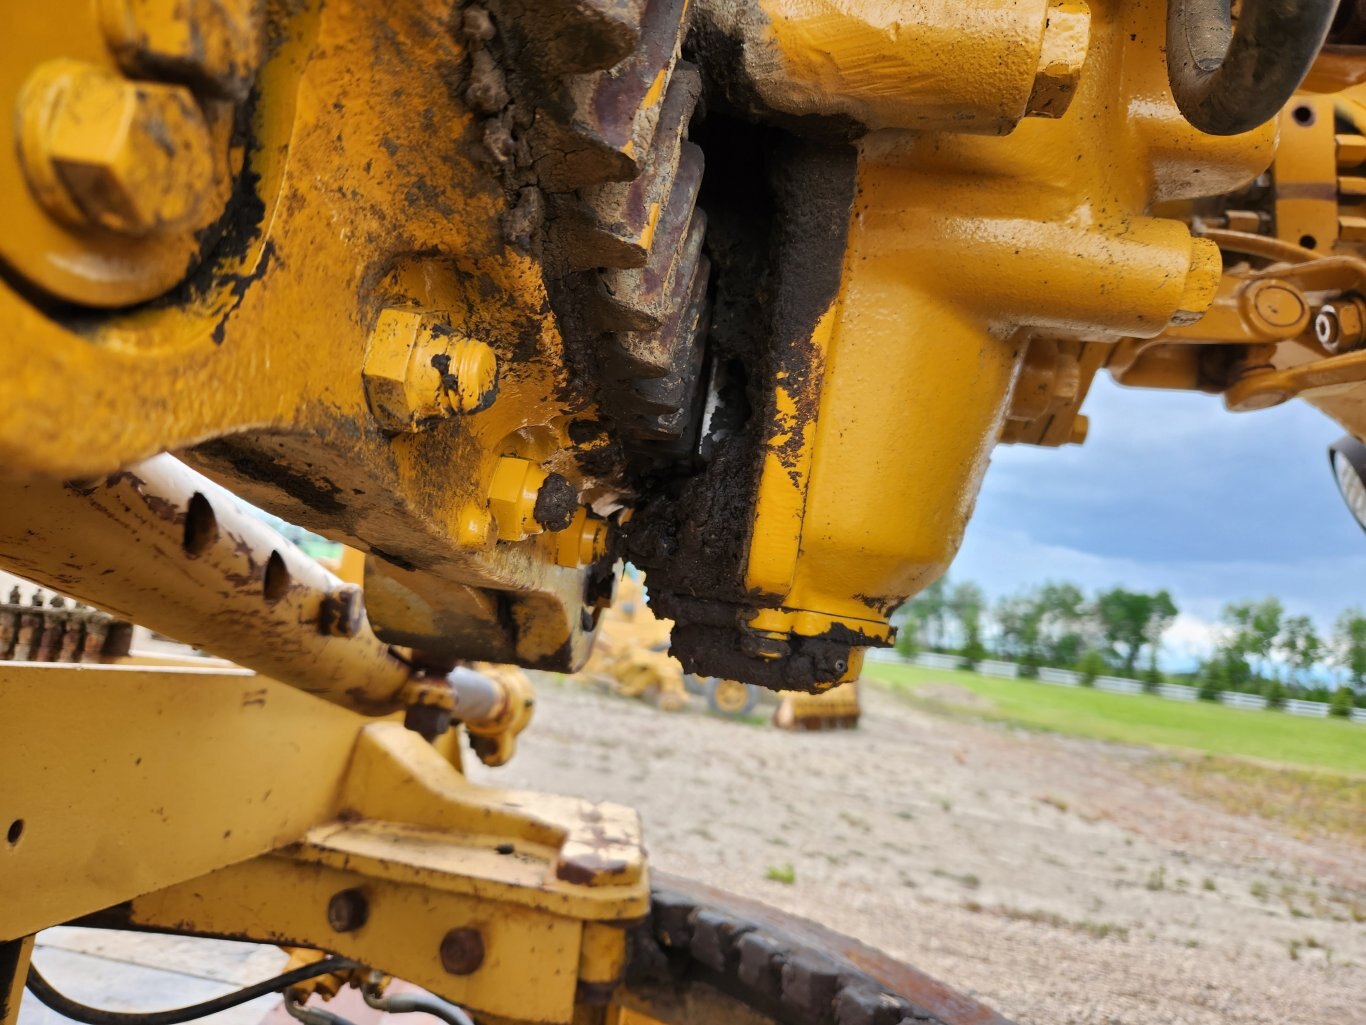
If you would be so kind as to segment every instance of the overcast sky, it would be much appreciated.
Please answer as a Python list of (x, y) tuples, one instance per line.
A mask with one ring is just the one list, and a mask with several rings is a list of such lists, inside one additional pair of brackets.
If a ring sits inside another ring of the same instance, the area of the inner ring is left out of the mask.
[(1168, 635), (1164, 662), (1176, 670), (1203, 653), (1222, 606), (1230, 600), (1277, 595), (1292, 613), (1307, 613), (1326, 631), (1345, 606), (1366, 606), (1366, 537), (1347, 511), (1329, 471), (1325, 447), (1344, 432), (1332, 421), (1301, 401), (1254, 413), (1229, 414), (1216, 396), (1120, 388), (1102, 373), (1083, 407), (1092, 422), (1084, 445), (1050, 449), (1019, 445), (998, 447), (950, 579), (975, 579), (992, 598), (1047, 580), (1072, 580), (1088, 592), (1116, 585), (1148, 590), (1168, 587), (1183, 614)]

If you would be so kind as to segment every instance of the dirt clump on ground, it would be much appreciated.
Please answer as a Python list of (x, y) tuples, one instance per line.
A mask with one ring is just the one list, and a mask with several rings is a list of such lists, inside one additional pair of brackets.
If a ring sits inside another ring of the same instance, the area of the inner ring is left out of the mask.
[[(1355, 1025), (1366, 1021), (1366, 851), (1353, 835), (1313, 835), (1257, 814), (1240, 813), (1148, 764), (1171, 756), (932, 713), (865, 685), (863, 724), (855, 731), (795, 733), (698, 714), (673, 714), (548, 677), (539, 682), (536, 717), (511, 764), (498, 770), (470, 769), (478, 780), (629, 804), (641, 811), (652, 864), (818, 920), (906, 960), (1027, 1025)], [(946, 692), (935, 700), (962, 704)]]

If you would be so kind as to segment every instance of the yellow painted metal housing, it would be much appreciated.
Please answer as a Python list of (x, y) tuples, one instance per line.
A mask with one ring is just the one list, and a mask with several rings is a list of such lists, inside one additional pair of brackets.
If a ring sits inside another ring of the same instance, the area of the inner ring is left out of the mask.
[[(0, 774), (8, 781), (0, 806), (10, 840), (0, 841), (0, 942), (115, 906), (102, 924), (151, 926), (335, 950), (414, 981), (476, 1010), (529, 1021), (570, 1022), (579, 976), (607, 984), (618, 978), (625, 951), (624, 926), (648, 910), (648, 883), (637, 818), (628, 808), (473, 786), (437, 749), (396, 722), (371, 722), (277, 682), (239, 670), (204, 671), (87, 666), (7, 664), (0, 672), (0, 723), (24, 723), (23, 735), (0, 744)], [(442, 963), (442, 939), (457, 927), (479, 931), (484, 952), (479, 966), (456, 974)], [(329, 900), (346, 889), (362, 891), (369, 911), (363, 926), (340, 931), (328, 922)]]
[[(1271, 124), (1240, 138), (1207, 137), (1186, 124), (1171, 100), (1160, 63), (1145, 58), (1162, 39), (1164, 4), (1092, 3), (1088, 54), (1077, 94), (1061, 119), (1024, 119), (1004, 139), (954, 132), (873, 132), (859, 143), (858, 184), (839, 294), (810, 341), (822, 357), (818, 374), (776, 382), (770, 443), (759, 488), (746, 585), (782, 600), (749, 621), (756, 633), (816, 636), (837, 624), (872, 641), (886, 636), (890, 609), (943, 573), (957, 548), (991, 450), (1002, 432), (1023, 354), (1033, 337), (1095, 339), (1150, 336), (1199, 317), (1214, 298), (1221, 270), (1218, 248), (1177, 221), (1149, 216), (1153, 204), (1231, 190), (1254, 177), (1270, 159), (1276, 130)], [(810, 419), (796, 415), (815, 400), (819, 411)], [(902, 95), (914, 97), (917, 81), (902, 83)], [(859, 666), (851, 661), (844, 679), (856, 678)], [(1115, 96), (1140, 97), (1125, 107)]]

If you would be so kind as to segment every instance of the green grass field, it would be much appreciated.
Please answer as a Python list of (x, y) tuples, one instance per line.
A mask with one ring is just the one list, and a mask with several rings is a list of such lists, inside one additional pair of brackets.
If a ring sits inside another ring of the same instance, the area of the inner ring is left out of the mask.
[(1179, 702), (1148, 695), (1122, 695), (1086, 688), (1060, 687), (1027, 680), (998, 679), (967, 672), (867, 662), (863, 678), (880, 683), (915, 700), (927, 702), (915, 692), (929, 683), (953, 683), (989, 700), (990, 705), (969, 707), (930, 701), (945, 710), (1052, 731), (1122, 743), (1149, 745), (1314, 768), (1355, 775), (1366, 775), (1366, 726), (1338, 719), (1312, 719), (1263, 710), (1241, 710), (1206, 702)]

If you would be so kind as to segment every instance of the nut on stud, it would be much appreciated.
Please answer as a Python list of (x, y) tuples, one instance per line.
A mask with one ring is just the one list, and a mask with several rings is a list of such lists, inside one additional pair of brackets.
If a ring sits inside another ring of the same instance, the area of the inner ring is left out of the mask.
[(591, 515), (585, 507), (579, 507), (569, 527), (557, 535), (555, 561), (560, 566), (572, 568), (593, 563), (607, 551), (608, 522)]
[(382, 429), (394, 432), (414, 432), (454, 412), (471, 413), (486, 409), (497, 395), (497, 356), (487, 343), (455, 334), (445, 314), (411, 309), (388, 308), (381, 311), (369, 340), (362, 371), (369, 406)]
[(557, 473), (548, 473), (528, 460), (515, 457), (502, 457), (495, 468), (488, 495), (489, 509), (495, 520), (498, 540), (517, 541), (544, 531), (559, 532), (571, 527), (578, 510), (578, 492), (567, 479)]
[(1330, 353), (1341, 353), (1359, 348), (1366, 339), (1366, 302), (1355, 298), (1346, 298), (1338, 302), (1324, 305), (1315, 316), (1314, 323), (1315, 336), (1323, 347)]
[(210, 130), (190, 90), (177, 86), (128, 81), (113, 72), (77, 62), (63, 61), (41, 66), (25, 85), (21, 100), (20, 153), (24, 171), (37, 198), (52, 215), (76, 227), (94, 226), (125, 235), (142, 236), (167, 231), (196, 221), (216, 178)]

